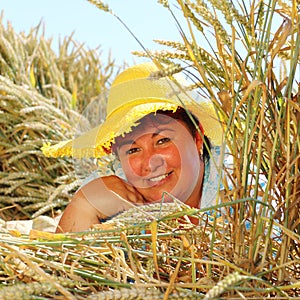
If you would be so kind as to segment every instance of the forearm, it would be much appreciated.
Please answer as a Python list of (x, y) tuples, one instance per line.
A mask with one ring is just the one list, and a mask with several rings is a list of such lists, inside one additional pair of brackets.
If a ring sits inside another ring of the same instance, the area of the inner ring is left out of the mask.
[(71, 232), (88, 230), (92, 225), (100, 223), (100, 219), (104, 219), (117, 214), (138, 204), (142, 204), (143, 202), (142, 196), (138, 194), (135, 190), (131, 191), (133, 189), (116, 176), (109, 176), (102, 178), (98, 178), (90, 182), (84, 186), (76, 193), (64, 212), (57, 228), (56, 232)]

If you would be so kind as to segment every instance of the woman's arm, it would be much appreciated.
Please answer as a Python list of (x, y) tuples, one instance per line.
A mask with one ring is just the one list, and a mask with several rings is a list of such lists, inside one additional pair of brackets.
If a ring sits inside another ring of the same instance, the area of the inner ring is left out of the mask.
[(60, 220), (55, 233), (68, 232), (77, 232), (87, 230), (94, 224), (100, 223), (99, 218), (101, 217), (99, 211), (94, 208), (89, 202), (84, 195), (80, 189), (74, 196), (71, 201), (66, 208)]
[(75, 194), (70, 203), (65, 210), (58, 225), (56, 232), (72, 232), (88, 230), (93, 224), (99, 224), (101, 219), (111, 216), (128, 209), (138, 204), (142, 204), (144, 203), (142, 195), (136, 191), (136, 189), (123, 180), (118, 177), (113, 175), (114, 176), (107, 176), (95, 179), (85, 185)]

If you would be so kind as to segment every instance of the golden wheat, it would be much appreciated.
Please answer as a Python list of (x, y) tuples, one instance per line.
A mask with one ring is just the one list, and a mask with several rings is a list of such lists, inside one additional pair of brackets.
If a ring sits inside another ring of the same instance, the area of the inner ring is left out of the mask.
[[(188, 32), (181, 32), (183, 42), (156, 41), (167, 49), (156, 52), (146, 51), (142, 54), (166, 63), (171, 69), (165, 69), (165, 76), (181, 69), (191, 80), (198, 93), (212, 101), (224, 125), (224, 136), (227, 147), (220, 151), (231, 159), (231, 164), (222, 166), (222, 183), (224, 188), (220, 193), (220, 202), (215, 206), (203, 211), (191, 209), (183, 206), (162, 205), (148, 212), (145, 206), (128, 211), (86, 232), (67, 234), (54, 234), (32, 230), (29, 235), (23, 235), (16, 230), (1, 230), (0, 256), (1, 296), (10, 300), (13, 289), (21, 299), (59, 297), (70, 299), (129, 299), (151, 298), (156, 299), (211, 299), (215, 297), (253, 299), (288, 299), (300, 295), (300, 260), (299, 251), (300, 237), (299, 118), (300, 114), (298, 81), (295, 75), (299, 62), (300, 34), (297, 1), (253, 1), (237, 6), (237, 2), (193, 1), (177, 0), (189, 25)], [(43, 140), (63, 140), (71, 135), (72, 121), (78, 120), (79, 113), (100, 91), (112, 74), (111, 64), (103, 70), (95, 52), (89, 52), (74, 44), (71, 37), (64, 40), (57, 56), (51, 49), (51, 41), (36, 40), (38, 27), (20, 40), (11, 27), (0, 27), (1, 36), (0, 75), (1, 168), (0, 173), (2, 215), (32, 217), (56, 208), (62, 208), (76, 187), (69, 161), (44, 159), (37, 152)], [(115, 15), (102, 1), (89, 1), (101, 9)], [(164, 9), (172, 11), (174, 7), (170, 1), (159, 1)], [(187, 216), (199, 219), (199, 226), (192, 225)], [(75, 46), (68, 56), (70, 45)], [(90, 72), (84, 72), (87, 63)]]

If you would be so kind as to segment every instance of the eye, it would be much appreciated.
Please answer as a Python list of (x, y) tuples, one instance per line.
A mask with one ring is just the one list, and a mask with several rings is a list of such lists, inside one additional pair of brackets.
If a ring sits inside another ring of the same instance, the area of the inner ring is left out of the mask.
[(135, 148), (131, 148), (125, 152), (127, 154), (125, 155), (130, 155), (140, 151), (140, 149), (136, 147)]
[(167, 143), (171, 141), (171, 139), (167, 137), (165, 137), (160, 139), (157, 141), (157, 145), (158, 143), (159, 145)]

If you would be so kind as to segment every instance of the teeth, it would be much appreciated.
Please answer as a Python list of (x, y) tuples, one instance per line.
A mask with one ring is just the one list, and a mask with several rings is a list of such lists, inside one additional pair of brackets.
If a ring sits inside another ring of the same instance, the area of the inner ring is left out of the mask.
[(157, 177), (151, 178), (148, 180), (152, 182), (157, 182), (169, 176), (169, 174), (165, 174)]

